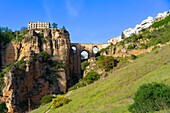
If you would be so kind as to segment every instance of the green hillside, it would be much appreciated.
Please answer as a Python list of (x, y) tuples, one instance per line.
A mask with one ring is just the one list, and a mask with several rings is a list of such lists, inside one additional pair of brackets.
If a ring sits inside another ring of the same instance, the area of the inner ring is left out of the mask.
[[(147, 83), (154, 82), (163, 83), (169, 85), (170, 85), (170, 45), (168, 45), (162, 48), (158, 48), (150, 53), (143, 55), (142, 55), (135, 60), (135, 61), (130, 63), (124, 67), (113, 71), (109, 74), (109, 76), (96, 82), (95, 83), (82, 88), (77, 89), (67, 93), (66, 95), (71, 101), (67, 104), (59, 108), (55, 109), (50, 109), (49, 113), (124, 113), (128, 112), (128, 106), (133, 103), (133, 98), (135, 93), (140, 85)], [(48, 104), (43, 106), (38, 109), (31, 112), (32, 113), (41, 113), (45, 112), (49, 108), (50, 104)]]

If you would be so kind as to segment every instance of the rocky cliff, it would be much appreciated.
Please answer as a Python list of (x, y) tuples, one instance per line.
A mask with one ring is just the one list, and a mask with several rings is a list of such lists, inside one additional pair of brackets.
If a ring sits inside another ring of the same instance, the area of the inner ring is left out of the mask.
[(20, 41), (14, 41), (8, 44), (5, 48), (2, 53), (2, 65), (5, 66), (11, 64), (9, 69), (6, 73), (4, 79), (5, 87), (3, 90), (3, 99), (7, 104), (9, 112), (22, 112), (27, 111), (36, 107), (40, 104), (40, 101), (43, 96), (49, 94), (54, 94), (63, 93), (67, 91), (68, 81), (70, 81), (69, 73), (70, 73), (69, 65), (70, 65), (69, 61), (70, 51), (70, 44), (69, 33), (63, 29), (55, 29), (31, 30), (25, 35), (23, 40), (19, 42)]

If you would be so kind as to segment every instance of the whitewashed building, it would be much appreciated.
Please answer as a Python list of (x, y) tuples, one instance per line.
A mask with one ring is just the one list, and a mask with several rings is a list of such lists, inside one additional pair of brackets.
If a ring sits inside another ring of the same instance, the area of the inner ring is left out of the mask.
[(50, 28), (50, 22), (41, 22), (37, 21), (39, 22), (28, 22), (28, 29), (41, 29)]
[[(144, 20), (139, 24), (138, 24), (133, 28), (129, 28), (123, 31), (124, 37), (124, 38), (128, 38), (129, 37), (133, 34), (137, 34), (143, 29), (145, 29), (151, 26), (154, 22), (158, 20), (163, 19), (170, 14), (169, 13), (169, 12), (166, 11), (162, 13), (158, 13), (156, 17), (154, 18), (150, 16), (146, 19)], [(123, 41), (123, 37), (119, 36), (108, 40), (108, 43), (113, 43), (114, 44), (121, 41), (122, 39)]]

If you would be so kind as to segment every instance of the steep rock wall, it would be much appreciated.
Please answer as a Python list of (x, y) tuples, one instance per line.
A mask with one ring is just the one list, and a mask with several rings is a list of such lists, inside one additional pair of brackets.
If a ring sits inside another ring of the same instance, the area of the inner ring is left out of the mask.
[[(3, 100), (7, 102), (6, 104), (8, 108), (8, 112), (12, 113), (15, 112), (22, 113), (29, 110), (29, 109), (33, 109), (37, 107), (36, 106), (40, 105), (40, 101), (43, 96), (49, 94), (57, 94), (62, 93), (62, 91), (59, 86), (58, 79), (59, 76), (62, 76), (57, 74), (60, 72), (55, 70), (58, 70), (53, 66), (51, 64), (52, 60), (45, 60), (41, 57), (36, 58), (35, 54), (30, 57), (34, 59), (33, 60), (29, 58), (26, 57), (22, 62), (20, 61), (18, 62), (21, 62), (20, 65), (16, 65), (12, 67), (8, 73), (7, 72), (4, 78), (5, 87), (3, 91)], [(22, 68), (21, 66), (22, 64)]]
[[(53, 94), (63, 93), (67, 91), (68, 82), (70, 79), (70, 43), (69, 34), (66, 30), (60, 29), (46, 29), (42, 30), (30, 30), (29, 32), (22, 41), (23, 42), (12, 42), (7, 45), (6, 49), (3, 54), (3, 58), (4, 60), (3, 65), (7, 65), (16, 61), (21, 61), (24, 57), (28, 57), (28, 59), (30, 59), (29, 57), (31, 53), (39, 54), (40, 53), (45, 51), (46, 52), (51, 56), (52, 62), (61, 62), (63, 66), (58, 69), (54, 66), (49, 67), (49, 64), (45, 64), (41, 62), (35, 61), (33, 63), (27, 64), (25, 69), (20, 69), (13, 67), (5, 76), (4, 83), (5, 81), (6, 86), (3, 91), (3, 99), (6, 103), (7, 101), (7, 106), (9, 110), (9, 112), (21, 112), (28, 111), (28, 108), (34, 108), (41, 103), (39, 103), (42, 97), (47, 94), (50, 94), (55, 93)], [(53, 80), (55, 80), (55, 84), (53, 85), (48, 85), (50, 84), (50, 80), (49, 79), (54, 77), (51, 75), (56, 75)], [(32, 102), (32, 106), (27, 106), (30, 101)], [(55, 70), (55, 73), (51, 74), (51, 68), (54, 72)], [(25, 106), (21, 106), (21, 104), (24, 104)], [(39, 91), (33, 91), (37, 89)], [(50, 74), (51, 76), (48, 75)]]
[(2, 69), (2, 51), (1, 42), (0, 45), (0, 72)]

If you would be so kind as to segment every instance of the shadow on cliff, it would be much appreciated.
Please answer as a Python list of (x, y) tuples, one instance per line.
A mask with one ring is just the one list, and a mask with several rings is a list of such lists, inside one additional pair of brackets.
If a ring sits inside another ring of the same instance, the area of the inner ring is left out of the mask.
[(88, 60), (90, 58), (95, 57), (95, 55), (91, 49), (91, 51), (86, 49), (85, 48), (85, 47), (80, 44), (77, 43), (73, 45), (74, 44), (72, 44), (70, 52), (70, 56), (71, 70), (71, 75), (72, 85), (76, 84), (83, 76), (84, 71), (81, 69), (81, 63), (84, 61)]

